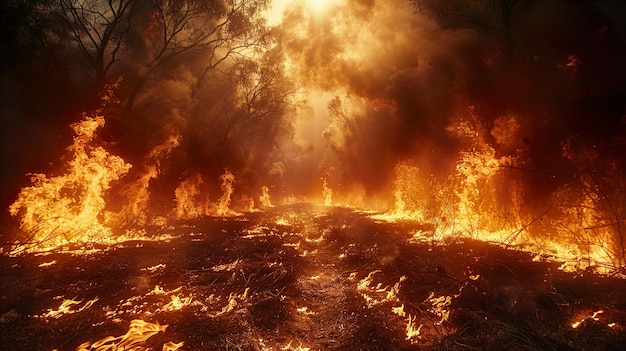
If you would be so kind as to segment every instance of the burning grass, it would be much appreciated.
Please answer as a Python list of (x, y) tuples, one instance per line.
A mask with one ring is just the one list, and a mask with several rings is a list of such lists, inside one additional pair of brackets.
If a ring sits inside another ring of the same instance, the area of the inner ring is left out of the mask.
[[(103, 345), (132, 345), (138, 349), (168, 350), (225, 349), (258, 350), (436, 349), (533, 350), (610, 350), (626, 343), (626, 280), (584, 272), (562, 272), (559, 262), (533, 260), (534, 255), (470, 239), (454, 239), (445, 243), (414, 241), (414, 231), (426, 228), (416, 223), (384, 223), (347, 209), (304, 205), (281, 206), (235, 218), (205, 218), (178, 222), (169, 241), (135, 241), (84, 254), (56, 249), (44, 255), (32, 253), (16, 256), (0, 256), (3, 304), (0, 343), (33, 350), (100, 350)], [(140, 325), (147, 326), (140, 339), (129, 338)]]

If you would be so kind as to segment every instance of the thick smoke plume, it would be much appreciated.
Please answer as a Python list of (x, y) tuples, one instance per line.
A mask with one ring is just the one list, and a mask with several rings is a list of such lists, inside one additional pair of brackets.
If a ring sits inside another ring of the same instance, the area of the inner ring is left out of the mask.
[[(486, 33), (480, 25), (464, 25), (459, 21), (442, 28), (451, 19), (425, 16), (405, 1), (335, 1), (324, 14), (307, 11), (306, 2), (298, 2), (287, 9), (283, 17), (281, 39), (295, 76), (307, 89), (334, 92), (338, 96), (328, 104), (327, 116), (331, 124), (322, 132), (333, 159), (320, 159), (320, 168), (335, 169), (337, 181), (330, 186), (349, 188), (356, 182), (372, 193), (380, 191), (392, 182), (394, 166), (399, 162), (409, 159), (417, 160), (424, 172), (442, 177), (454, 171), (460, 152), (470, 146), (454, 131), (460, 123), (470, 123), (477, 137), (496, 151), (497, 156), (521, 156), (518, 167), (533, 170), (523, 176), (533, 191), (526, 194), (528, 201), (542, 201), (561, 184), (548, 174), (569, 172), (569, 164), (562, 156), (562, 141), (585, 132), (592, 139), (603, 139), (623, 132), (624, 94), (624, 67), (617, 62), (625, 57), (623, 43), (619, 42), (610, 18), (603, 17), (596, 8), (585, 4), (566, 2), (529, 2), (516, 5), (510, 14), (514, 29), (508, 43), (503, 37)], [(483, 10), (485, 25), (497, 22), (499, 13), (487, 6)], [(454, 11), (476, 11), (465, 2)], [(504, 55), (508, 45), (512, 45), (512, 56)]]

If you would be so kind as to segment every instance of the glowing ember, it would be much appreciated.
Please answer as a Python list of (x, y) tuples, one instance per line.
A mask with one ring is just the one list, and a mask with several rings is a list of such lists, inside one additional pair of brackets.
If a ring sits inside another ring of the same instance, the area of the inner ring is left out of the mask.
[(309, 310), (308, 307), (304, 306), (306, 307), (301, 307), (297, 308), (297, 311), (302, 314), (307, 315), (315, 315), (316, 313), (312, 311)]
[(404, 310), (404, 304), (403, 304), (399, 307), (392, 307), (392, 312), (397, 315), (401, 317), (405, 317), (406, 315), (405, 311)]
[(235, 310), (236, 306), (247, 299), (249, 291), (249, 288), (246, 288), (244, 292), (241, 294), (230, 293), (227, 304), (223, 307), (221, 311), (214, 313), (208, 314), (212, 317), (217, 317)]

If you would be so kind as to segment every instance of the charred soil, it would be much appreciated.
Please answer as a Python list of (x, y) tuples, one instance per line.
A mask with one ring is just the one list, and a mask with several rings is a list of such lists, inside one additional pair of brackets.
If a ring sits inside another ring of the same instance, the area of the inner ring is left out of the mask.
[(114, 247), (94, 247), (18, 256), (0, 256), (0, 350), (74, 350), (85, 342), (89, 346), (105, 337), (125, 335), (133, 319), (169, 326), (141, 345), (147, 349), (160, 350), (168, 342), (183, 343), (182, 350), (605, 350), (623, 349), (626, 344), (626, 280), (584, 272), (566, 273), (559, 270), (560, 263), (533, 259), (535, 255), (465, 238), (443, 243), (418, 241), (413, 234), (424, 227), (416, 223), (384, 223), (349, 209), (297, 204), (231, 218), (206, 218), (175, 223), (168, 228), (152, 228), (152, 234), (170, 233), (171, 239), (124, 242)]

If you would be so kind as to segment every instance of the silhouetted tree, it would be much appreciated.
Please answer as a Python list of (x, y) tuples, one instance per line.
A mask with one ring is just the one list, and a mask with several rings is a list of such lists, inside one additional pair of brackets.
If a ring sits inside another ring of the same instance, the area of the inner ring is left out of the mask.
[[(126, 110), (132, 110), (140, 93), (147, 83), (156, 76), (160, 67), (167, 66), (170, 71), (172, 62), (185, 54), (188, 61), (194, 51), (202, 54), (194, 56), (198, 60), (206, 58), (204, 63), (195, 62), (195, 66), (201, 65), (205, 68), (196, 77), (196, 84), (194, 91), (198, 90), (207, 77), (209, 73), (230, 57), (252, 51), (260, 39), (261, 28), (253, 21), (267, 5), (267, 0), (238, 0), (208, 1), (188, 0), (184, 1), (164, 0), (146, 0), (147, 5), (139, 35), (142, 42), (133, 47), (133, 56), (135, 76), (126, 100)], [(194, 63), (186, 62), (190, 67)]]
[(132, 18), (138, 3), (134, 0), (93, 0), (89, 1), (69, 0), (60, 0), (55, 4), (51, 5), (63, 21), (77, 47), (95, 74), (96, 87), (101, 89), (108, 80), (109, 72), (114, 64), (120, 59), (121, 50), (125, 44), (126, 36), (131, 26)]

